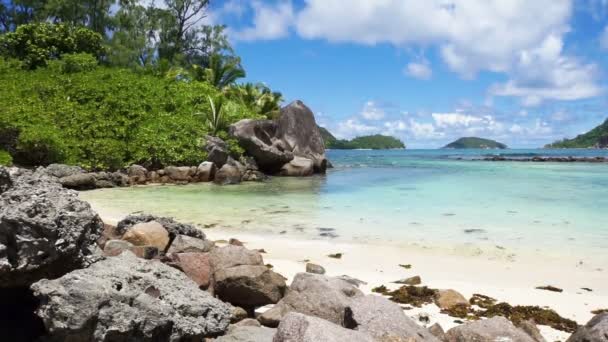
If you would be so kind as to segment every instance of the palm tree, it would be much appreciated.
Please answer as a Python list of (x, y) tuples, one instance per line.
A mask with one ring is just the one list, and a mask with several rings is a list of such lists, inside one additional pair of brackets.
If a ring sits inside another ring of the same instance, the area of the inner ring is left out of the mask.
[(246, 74), (240, 63), (240, 59), (232, 57), (228, 57), (217, 54), (212, 54), (209, 59), (209, 64), (207, 68), (203, 70), (199, 67), (194, 67), (194, 79), (207, 81), (218, 89), (222, 90), (235, 83), (238, 79), (246, 76)]
[(259, 83), (257, 84), (247, 83), (245, 84), (236, 86), (231, 88), (229, 94), (236, 99), (258, 114), (270, 118), (276, 115), (280, 110), (280, 105), (283, 100), (281, 92), (273, 92), (266, 85)]

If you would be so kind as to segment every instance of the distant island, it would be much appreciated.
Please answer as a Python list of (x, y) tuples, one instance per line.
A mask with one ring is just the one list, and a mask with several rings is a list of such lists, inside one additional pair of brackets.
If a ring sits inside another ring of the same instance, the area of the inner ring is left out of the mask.
[(463, 137), (443, 147), (445, 149), (504, 149), (508, 148), (507, 145), (493, 140), (475, 137)]
[(572, 139), (564, 139), (545, 146), (545, 148), (608, 148), (608, 119), (601, 124), (590, 131), (584, 134), (579, 135)]
[(319, 127), (320, 131), (325, 143), (325, 147), (329, 149), (372, 149), (376, 150), (383, 149), (402, 149), (406, 148), (405, 144), (400, 140), (394, 137), (377, 134), (375, 135), (363, 136), (357, 137), (351, 140), (338, 139), (334, 136), (325, 128)]

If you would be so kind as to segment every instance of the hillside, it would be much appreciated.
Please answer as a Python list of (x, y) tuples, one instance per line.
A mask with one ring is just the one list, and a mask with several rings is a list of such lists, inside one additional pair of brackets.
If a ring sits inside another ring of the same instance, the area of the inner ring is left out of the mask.
[(507, 145), (497, 142), (493, 140), (480, 138), (476, 137), (463, 137), (443, 147), (447, 149), (506, 149)]
[(405, 149), (405, 144), (397, 138), (390, 136), (378, 135), (363, 136), (355, 138), (351, 140), (338, 139), (331, 134), (328, 130), (322, 127), (319, 127), (320, 131), (325, 143), (326, 148), (331, 149)]
[(608, 148), (608, 119), (603, 123), (590, 131), (584, 134), (579, 135), (572, 139), (566, 139), (549, 144), (544, 147), (547, 148)]

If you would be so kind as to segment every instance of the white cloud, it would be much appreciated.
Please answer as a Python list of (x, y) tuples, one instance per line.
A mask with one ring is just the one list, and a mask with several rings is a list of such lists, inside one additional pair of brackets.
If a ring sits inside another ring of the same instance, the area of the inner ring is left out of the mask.
[(253, 12), (253, 21), (251, 26), (235, 31), (230, 31), (230, 37), (238, 41), (272, 40), (286, 37), (289, 33), (289, 30), (294, 20), (294, 12), (292, 4), (290, 0), (282, 0), (275, 4), (270, 4), (260, 1), (252, 1), (250, 5)]
[(373, 101), (369, 101), (367, 102), (366, 102), (360, 114), (364, 119), (369, 120), (380, 120), (384, 118), (385, 114), (384, 110), (382, 108), (378, 107), (376, 103)]
[(336, 136), (340, 138), (349, 138), (357, 136), (370, 134), (378, 132), (380, 130), (377, 126), (370, 125), (362, 122), (357, 119), (348, 119), (339, 123), (337, 129)]
[(436, 138), (444, 136), (444, 133), (436, 131), (435, 126), (430, 123), (420, 123), (413, 119), (410, 119), (409, 124), (410, 129), (409, 130), (412, 135), (417, 138), (430, 139)]
[(431, 115), (435, 122), (437, 126), (442, 128), (453, 127), (468, 127), (474, 124), (484, 122), (483, 118), (461, 113), (432, 113)]
[(607, 25), (602, 32), (600, 36), (600, 47), (605, 50), (608, 50), (608, 25)]
[(429, 80), (432, 76), (432, 70), (428, 64), (428, 63), (423, 61), (419, 63), (413, 62), (408, 63), (404, 71), (405, 74), (412, 77), (423, 80)]

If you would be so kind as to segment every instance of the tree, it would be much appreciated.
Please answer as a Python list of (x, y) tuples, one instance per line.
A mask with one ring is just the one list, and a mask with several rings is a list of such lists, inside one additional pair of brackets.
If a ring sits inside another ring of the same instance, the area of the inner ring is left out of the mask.
[(165, 4), (173, 20), (171, 29), (165, 31), (165, 35), (164, 57), (171, 60), (177, 55), (185, 51), (191, 41), (196, 38), (196, 27), (206, 16), (205, 11), (209, 4), (209, 0), (165, 0)]
[(233, 84), (239, 79), (245, 77), (246, 73), (240, 64), (240, 59), (238, 58), (228, 56), (224, 56), (217, 54), (212, 54), (209, 59), (209, 63), (208, 67), (204, 69), (195, 65), (192, 72), (196, 80), (201, 81), (205, 81), (213, 85), (218, 89), (222, 90)]
[(82, 53), (87, 53), (97, 57), (103, 53), (102, 43), (103, 39), (101, 35), (86, 28), (77, 28), (67, 25), (61, 24), (36, 23), (18, 26), (16, 31), (5, 34), (0, 37), (0, 56), (18, 59), (22, 61), (24, 68), (33, 69), (42, 66), (46, 66), (48, 61), (52, 59), (59, 59), (63, 54)]
[(234, 86), (229, 90), (229, 94), (232, 98), (236, 99), (246, 106), (251, 109), (257, 114), (270, 118), (274, 117), (279, 113), (282, 100), (283, 102), (282, 94), (278, 92), (273, 92), (270, 88), (265, 85), (260, 83), (256, 84), (250, 83), (246, 83), (246, 84)]
[(111, 20), (110, 13), (110, 7), (117, 2), (114, 0), (47, 0), (43, 9), (41, 15), (55, 23), (68, 23), (74, 25), (78, 25), (87, 27), (94, 31), (104, 35), (106, 34), (106, 30), (110, 25)]

